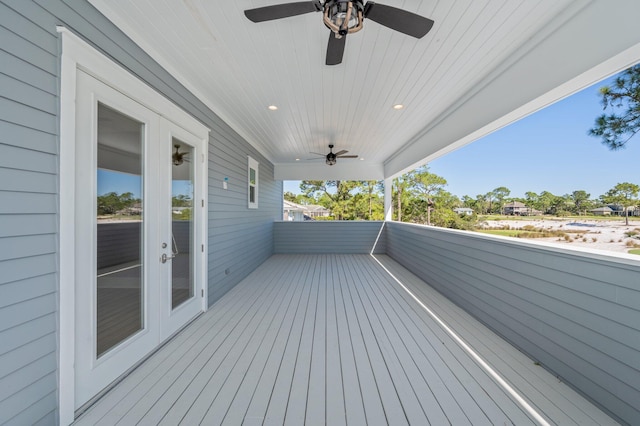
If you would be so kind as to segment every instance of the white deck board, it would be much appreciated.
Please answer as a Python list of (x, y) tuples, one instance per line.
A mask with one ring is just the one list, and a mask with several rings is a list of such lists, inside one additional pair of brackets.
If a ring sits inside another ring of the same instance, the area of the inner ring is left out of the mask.
[(76, 424), (205, 424), (254, 425), (271, 424), (353, 424), (536, 424), (530, 414), (506, 391), (394, 280), (377, 259), (487, 362), (542, 416), (553, 424), (616, 424), (611, 418), (387, 256), (349, 255), (275, 255), (111, 390), (77, 420)]

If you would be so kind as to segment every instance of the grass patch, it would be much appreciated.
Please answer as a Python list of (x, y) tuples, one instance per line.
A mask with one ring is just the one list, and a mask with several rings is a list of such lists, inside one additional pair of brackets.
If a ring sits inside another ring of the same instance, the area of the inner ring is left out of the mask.
[(535, 238), (564, 237), (569, 237), (564, 232), (555, 230), (547, 230), (535, 228), (531, 226), (526, 226), (522, 228), (511, 229), (507, 227), (498, 229), (487, 229), (479, 230), (476, 232), (519, 238)]
[(631, 254), (640, 255), (640, 249), (632, 249), (634, 250), (629, 250), (628, 253)]
[(518, 237), (518, 235), (523, 232), (517, 230), (497, 229), (490, 229), (486, 230), (478, 230), (478, 232), (483, 233), (495, 235), (507, 236), (512, 237)]

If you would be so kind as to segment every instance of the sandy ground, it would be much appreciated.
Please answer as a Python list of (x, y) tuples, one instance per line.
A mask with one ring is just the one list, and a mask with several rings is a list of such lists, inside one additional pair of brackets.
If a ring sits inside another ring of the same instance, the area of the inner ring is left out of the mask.
[[(634, 218), (629, 220), (629, 226), (625, 225), (624, 221), (588, 220), (570, 219), (564, 220), (560, 219), (514, 220), (502, 220), (486, 222), (485, 228), (499, 228), (507, 225), (512, 229), (522, 228), (527, 225), (532, 225), (537, 228), (544, 229), (560, 230), (570, 232), (574, 237), (570, 243), (562, 238), (555, 237), (549, 238), (537, 238), (536, 241), (544, 241), (557, 244), (623, 253), (627, 253), (632, 247), (626, 246), (628, 240), (640, 245), (640, 238), (630, 238), (624, 233), (635, 230), (640, 236), (640, 220)], [(579, 237), (573, 231), (584, 231), (583, 235)]]

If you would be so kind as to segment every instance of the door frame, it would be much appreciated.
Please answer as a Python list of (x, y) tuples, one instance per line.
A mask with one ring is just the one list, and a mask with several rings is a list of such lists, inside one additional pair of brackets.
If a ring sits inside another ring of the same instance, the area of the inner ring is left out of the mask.
[[(161, 118), (159, 138), (162, 144), (160, 152), (165, 151), (167, 163), (160, 170), (161, 192), (167, 196), (165, 208), (169, 208), (171, 201), (171, 181), (172, 171), (170, 161), (173, 150), (173, 137), (193, 147), (195, 154), (193, 162), (197, 164), (193, 178), (195, 184), (193, 206), (194, 227), (193, 232), (194, 239), (191, 243), (193, 256), (204, 255), (206, 247), (206, 216), (200, 215), (207, 212), (205, 198), (199, 195), (207, 193), (206, 162), (206, 145), (197, 137), (190, 132), (170, 121)], [(185, 320), (194, 317), (194, 301), (189, 301), (173, 309), (171, 305), (171, 273), (161, 275), (166, 280), (159, 303), (161, 308), (164, 312), (160, 319), (160, 332), (161, 340), (169, 337), (182, 328)], [(195, 283), (206, 282), (207, 267), (206, 262), (202, 261), (195, 266), (193, 279)], [(205, 305), (205, 289), (196, 284), (194, 298), (200, 298)], [(168, 223), (165, 223), (167, 235), (171, 234), (172, 221), (171, 214), (167, 216)], [(162, 180), (162, 171), (167, 175)], [(164, 249), (168, 256), (171, 250)], [(169, 269), (174, 267), (171, 261), (169, 265)], [(198, 291), (202, 291), (202, 295), (197, 295)]]
[[(153, 308), (159, 305), (159, 294), (156, 290), (161, 281), (162, 268), (158, 266), (161, 217), (157, 215), (159, 198), (166, 189), (158, 186), (157, 168), (160, 137), (160, 117), (149, 109), (83, 71), (79, 71), (76, 102), (77, 108), (76, 138), (80, 138), (76, 150), (76, 163), (75, 230), (77, 235), (75, 255), (75, 272), (78, 282), (75, 288), (76, 303), (75, 308), (76, 321), (75, 388), (76, 409), (90, 400), (124, 372), (133, 366), (156, 346), (160, 339), (160, 328), (158, 310)], [(143, 125), (141, 148), (143, 192), (144, 219), (141, 223), (141, 231), (144, 238), (140, 241), (142, 256), (141, 278), (140, 285), (142, 309), (142, 328), (132, 333), (97, 358), (97, 317), (98, 289), (96, 248), (98, 243), (96, 221), (96, 215), (98, 140), (98, 104), (103, 105)]]
[[(76, 111), (76, 78), (79, 69), (128, 96), (164, 118), (191, 132), (207, 146), (209, 138), (209, 129), (155, 90), (104, 55), (64, 27), (57, 27), (61, 40), (60, 97), (59, 211), (59, 290), (58, 327), (59, 348), (58, 353), (58, 394), (59, 424), (64, 425), (71, 424), (75, 417), (75, 326), (76, 322), (75, 273), (75, 217)], [(207, 310), (207, 215), (207, 148), (202, 154), (202, 184), (204, 188), (201, 201), (202, 229), (197, 230), (196, 240), (203, 248), (199, 274), (202, 285), (202, 312)]]

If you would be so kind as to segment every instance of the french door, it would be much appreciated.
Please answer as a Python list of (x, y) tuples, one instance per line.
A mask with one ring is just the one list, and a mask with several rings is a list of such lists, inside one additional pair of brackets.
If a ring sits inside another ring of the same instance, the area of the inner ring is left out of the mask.
[(79, 408), (143, 358), (203, 310), (204, 242), (205, 141), (145, 105), (78, 69), (76, 101), (75, 219), (75, 408)]

